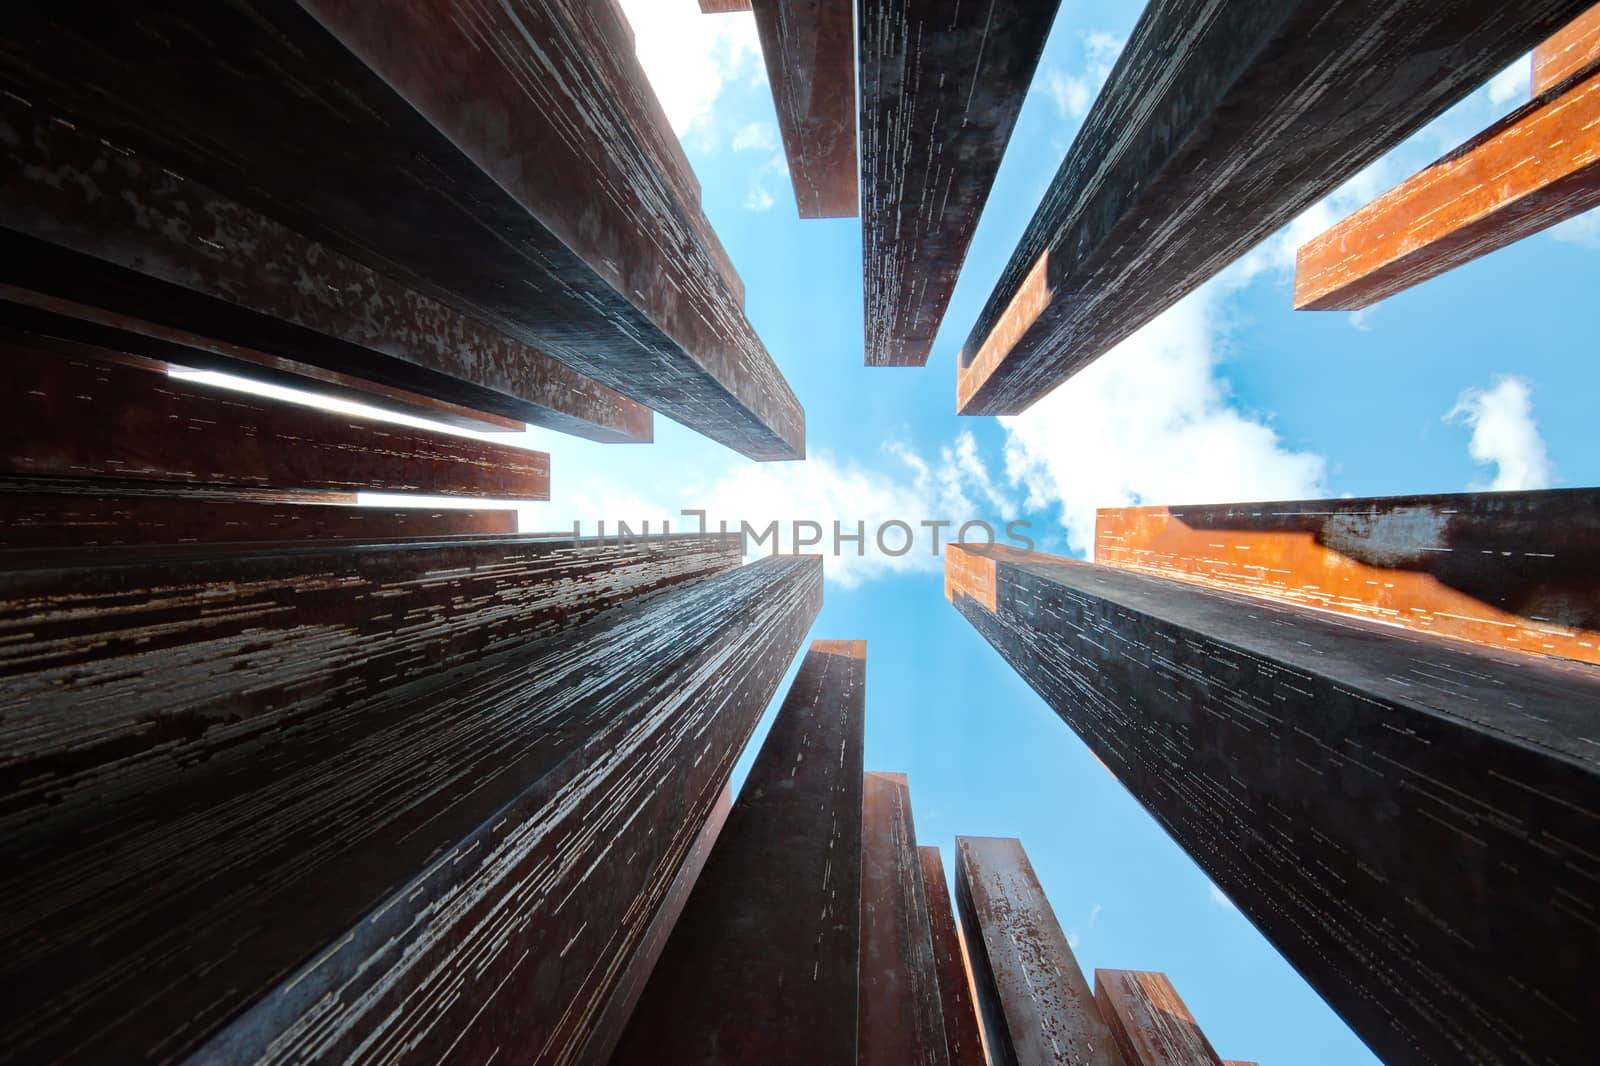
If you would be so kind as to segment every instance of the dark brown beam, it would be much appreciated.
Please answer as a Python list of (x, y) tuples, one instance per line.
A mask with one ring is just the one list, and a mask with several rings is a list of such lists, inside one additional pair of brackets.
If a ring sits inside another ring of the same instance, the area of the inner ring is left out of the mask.
[(990, 1059), (994, 1066), (1048, 1066), (1064, 1062), (1079, 1066), (1126, 1066), (1097, 1007), (1092, 993), (1019, 840), (1007, 838), (958, 837), (956, 843), (956, 894)]
[(821, 603), (821, 566), (818, 558), (773, 557), (613, 609), (589, 622), (370, 699), (340, 704), (290, 734), (232, 748), (219, 741), (206, 759), (156, 768), (133, 798), (105, 803), (83, 829), (4, 837), (0, 879), (8, 903), (0, 920), (0, 976), (10, 990), (0, 1024), (7, 1049), (22, 1059), (71, 1063), (153, 1058), (251, 1062), (270, 1056), (325, 1062), (392, 1056), (412, 1061), (517, 1059), (568, 1064), (584, 1045), (701, 834), (735, 762)]
[(277, 501), (176, 497), (155, 492), (129, 493), (125, 485), (105, 494), (40, 492), (24, 482), (16, 491), (0, 490), (0, 550), (36, 552), (159, 545), (210, 544), (268, 541), (369, 541), (405, 538), (440, 538), (470, 535), (509, 535), (517, 532), (518, 516), (515, 510), (471, 510), (356, 506), (354, 499), (341, 503), (284, 493)]
[(962, 349), (956, 409), (968, 415), (1018, 414), (1308, 208), (1581, 12), (1590, 0), (1453, 0), (1156, 0), (1148, 6)]
[(855, 91), (855, 31), (851, 0), (752, 0), (753, 9), (800, 218), (855, 218), (859, 212), (857, 165)]
[(1127, 1066), (1223, 1066), (1214, 1049), (1165, 974), (1159, 972), (1095, 970), (1095, 996), (1100, 1014), (1110, 1028)]
[(617, 5), (575, 0), (473, 6), (469, 15), (444, 0), (381, 9), (353, 0), (203, 5), (166, 0), (125, 8), (71, 0), (14, 12), (0, 51), (0, 78), (12, 92), (94, 122), (98, 134), (321, 242), (753, 458), (778, 459), (804, 456), (804, 414), (746, 318), (721, 256), (703, 237), (709, 228), (661, 140), (660, 118)]
[(863, 738), (865, 714), (866, 645), (859, 641), (814, 641), (761, 747), (727, 824), (614, 1055), (612, 1066), (718, 1063), (856, 1063), (858, 962), (860, 939)]
[(1600, 675), (1593, 666), (1489, 650), (1165, 579), (997, 548), (974, 568), (989, 572), (975, 582), (952, 574), (954, 603), (1378, 1056), (1388, 1063), (1583, 1061), (1592, 1043), (1590, 969), (1600, 950), (1592, 887), (1600, 873)]
[(918, 847), (926, 895), (950, 1066), (987, 1066), (961, 938), (956, 922), (940, 853), (937, 847)]
[(731, 569), (739, 562), (736, 537), (684, 536), (623, 544), (533, 535), (517, 537), (315, 545), (112, 549), (12, 560), (0, 578), (0, 632), (5, 633), (0, 708), (0, 819), (11, 830), (138, 783), (154, 763), (198, 761), (213, 745), (292, 734), (336, 706), (562, 631), (625, 599)]
[(0, 425), (0, 474), (12, 477), (130, 480), (195, 485), (353, 492), (362, 490), (541, 500), (549, 498), (549, 457), (545, 453), (386, 423), (194, 384), (116, 353), (24, 335), (0, 333), (0, 386), (12, 399), (11, 411)]
[(862, 0), (858, 10), (864, 299), (866, 328), (865, 361), (868, 366), (921, 366), (926, 363), (1057, 10), (1059, 0), (997, 0), (988, 4), (951, 0)]
[(1300, 247), (1297, 260), (1294, 307), (1299, 310), (1351, 310), (1362, 309), (1600, 205), (1600, 68), (1589, 74), (1550, 90)]
[(862, 834), (860, 985), (858, 1061), (861, 1066), (898, 1066), (906, 1063), (945, 1066), (950, 1062), (942, 1010), (942, 996), (921, 866), (917, 851), (908, 783), (905, 774), (872, 772), (865, 775)]
[(1596, 5), (1534, 49), (1531, 92), (1537, 98), (1600, 60), (1600, 5)]
[(0, 96), (0, 227), (0, 318), (23, 327), (135, 352), (182, 365), (260, 375), (263, 370), (292, 385), (300, 375), (359, 390), (368, 378), (379, 401), (397, 393), (434, 398), (448, 410), (421, 414), (434, 418), (461, 406), (605, 442), (650, 441), (651, 411), (547, 356), (233, 200), (43, 109)]

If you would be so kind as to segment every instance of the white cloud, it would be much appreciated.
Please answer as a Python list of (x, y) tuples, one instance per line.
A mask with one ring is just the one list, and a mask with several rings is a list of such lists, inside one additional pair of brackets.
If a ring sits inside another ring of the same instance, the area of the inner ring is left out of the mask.
[(763, 185), (753, 184), (742, 201), (745, 209), (756, 212), (763, 212), (772, 208), (776, 201), (770, 190)]
[(772, 188), (775, 180), (787, 185), (788, 170), (786, 156), (781, 152), (776, 152), (764, 163), (750, 173), (748, 190), (742, 205), (748, 210), (762, 212), (770, 209), (776, 204), (776, 197)]
[(708, 16), (701, 13), (695, 0), (620, 0), (635, 35), (635, 51), (675, 131), (681, 138), (697, 126), (709, 126), (713, 105), (727, 83), (743, 78), (766, 83), (753, 16), (742, 14)]
[(1531, 82), (1532, 58), (1530, 54), (1518, 60), (1506, 68), (1488, 82), (1487, 91), (1490, 103), (1499, 106), (1514, 102), (1519, 103), (1527, 101), (1531, 96)]
[(775, 129), (770, 123), (758, 121), (749, 123), (736, 132), (732, 140), (733, 151), (773, 151), (777, 146), (777, 138)]
[(1556, 240), (1591, 249), (1600, 250), (1600, 209), (1594, 209), (1559, 224), (1548, 231)]
[(1080, 73), (1070, 74), (1059, 68), (1052, 67), (1045, 72), (1045, 88), (1064, 118), (1081, 119), (1087, 114), (1101, 88), (1114, 66), (1123, 46), (1123, 40), (1102, 30), (1084, 33), (1080, 39), (1084, 57), (1084, 65)]
[(1228, 288), (1220, 278), (1188, 296), (1019, 416), (1000, 419), (1007, 433), (1005, 460), (1008, 478), (1026, 491), (1029, 510), (1059, 507), (1070, 546), (1081, 551), (1091, 549), (1097, 508), (1147, 504), (1176, 504), (1315, 497), (1325, 494), (1325, 459), (1315, 454), (1287, 450), (1272, 427), (1232, 406), (1226, 383), (1217, 377), (1216, 365), (1224, 337), (1219, 306)]
[(1229, 909), (1236, 909), (1232, 902), (1214, 883), (1210, 883), (1208, 896), (1211, 902), (1218, 906)]
[(1488, 389), (1469, 388), (1462, 393), (1447, 419), (1471, 426), (1469, 453), (1475, 462), (1497, 467), (1492, 483), (1472, 486), (1474, 490), (1509, 491), (1548, 488), (1552, 481), (1553, 471), (1546, 447), (1533, 416), (1530, 385), (1518, 377), (1499, 377)]

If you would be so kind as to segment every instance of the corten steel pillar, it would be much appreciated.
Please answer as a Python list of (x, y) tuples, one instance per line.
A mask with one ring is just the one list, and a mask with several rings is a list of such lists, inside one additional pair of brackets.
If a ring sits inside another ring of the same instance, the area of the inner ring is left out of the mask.
[(1396, 1064), (1448, 1061), (1583, 1061), (1592, 1043), (1595, 986), (1586, 977), (1600, 942), (1590, 911), (1600, 858), (1600, 674), (1591, 666), (1485, 649), (1141, 574), (998, 548), (985, 556), (951, 547), (946, 580), (955, 605), (1379, 1056)]
[(922, 870), (940, 992), (946, 1042), (948, 1046), (951, 1066), (987, 1066), (960, 932), (957, 926), (941, 856), (938, 847), (922, 846), (917, 849)]
[[(23, 1060), (79, 1062), (150, 1058), (332, 1062), (356, 1058), (431, 1063), (452, 1055), (478, 1062), (509, 1054), (544, 1063), (573, 1063), (614, 996), (625, 992), (656, 915), (677, 890), (737, 758), (821, 604), (821, 566), (818, 557), (773, 557), (625, 602), (588, 620), (347, 702), (337, 702), (276, 734), (231, 744), (227, 724), (210, 732), (209, 758), (173, 758), (148, 770), (138, 788), (101, 805), (43, 812), (27, 833), (6, 833), (0, 881), (9, 903), (0, 922), (0, 976), (9, 990), (0, 1027), (6, 1049)], [(179, 742), (196, 727), (180, 718), (165, 735)], [(264, 653), (233, 641), (240, 664)]]
[(1537, 47), (1534, 52), (1531, 85), (1532, 96), (1538, 97), (1600, 60), (1600, 4), (1597, 4)]
[(1563, 490), (1109, 509), (1097, 513), (1095, 562), (1377, 621), (1491, 647), (1600, 663), (1600, 490)]
[(969, 416), (1018, 414), (1517, 59), (1588, 6), (1590, 0), (1452, 0), (1154, 0), (1148, 6), (961, 350), (956, 410)]
[[(804, 456), (804, 413), (743, 312), (741, 286), (698, 203), (699, 191), (636, 60), (631, 33), (617, 4), (580, 0), (523, 0), (471, 5), (445, 0), (378, 6), (354, 0), (197, 5), (170, 0), (126, 6), (72, 0), (14, 6), (0, 50), (0, 84), (12, 98), (79, 125), (151, 167), (168, 169), (571, 368), (754, 459), (790, 459)], [(0, 231), (33, 242), (54, 238), (18, 231), (31, 215), (0, 196)], [(485, 369), (468, 357), (447, 377), (469, 378)]]
[(857, 143), (855, 92), (855, 35), (852, 0), (751, 0), (800, 218), (853, 218), (858, 214)]
[(814, 641), (761, 748), (728, 821), (610, 1062), (615, 1066), (732, 1063), (852, 1063), (856, 1062), (858, 962), (860, 948), (862, 769), (867, 645), (861, 641)]
[(1000, 1066), (1126, 1066), (1097, 1007), (1092, 990), (1081, 971), (1019, 840), (1009, 838), (957, 837), (955, 890), (991, 1063)]
[(858, 8), (865, 357), (868, 366), (921, 366), (926, 363), (1056, 13), (1059, 0), (1007, 0), (978, 4), (956, 0), (862, 0)]
[(1130, 1066), (1224, 1066), (1214, 1049), (1165, 974), (1157, 972), (1096, 970), (1094, 977), (1096, 1001), (1101, 1015), (1109, 1027), (1125, 1062)]
[(858, 1062), (863, 1066), (949, 1066), (949, 1046), (945, 1032), (939, 971), (933, 943), (922, 867), (917, 852), (908, 783), (905, 774), (872, 772), (865, 775), (861, 861), (862, 865), (859, 1036)]

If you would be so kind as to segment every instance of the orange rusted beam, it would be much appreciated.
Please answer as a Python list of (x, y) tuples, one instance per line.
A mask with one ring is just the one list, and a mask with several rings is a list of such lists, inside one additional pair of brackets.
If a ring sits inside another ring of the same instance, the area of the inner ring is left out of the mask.
[(700, 9), (702, 13), (710, 14), (721, 13), (747, 12), (751, 10), (751, 0), (699, 0)]
[(1296, 273), (1295, 308), (1302, 310), (1357, 310), (1600, 205), (1600, 69), (1547, 92), (1300, 248)]
[(1222, 1066), (1222, 1062), (1167, 976), (1159, 972), (1096, 969), (1094, 976), (1095, 996), (1101, 1016), (1110, 1028), (1126, 1066)]
[(1589, 489), (1540, 492), (1242, 504), (1195, 507), (1102, 509), (1097, 516), (1095, 562), (1385, 623), (1496, 648), (1600, 663), (1600, 494)]
[(1600, 5), (1596, 5), (1538, 47), (1533, 54), (1532, 90), (1533, 96), (1540, 96), (1575, 74), (1600, 60)]

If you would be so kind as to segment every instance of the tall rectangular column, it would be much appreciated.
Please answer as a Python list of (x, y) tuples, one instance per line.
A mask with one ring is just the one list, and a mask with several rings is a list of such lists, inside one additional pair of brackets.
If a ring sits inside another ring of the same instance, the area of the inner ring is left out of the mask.
[(863, 0), (858, 9), (864, 300), (866, 333), (865, 361), (868, 366), (923, 366), (928, 357), (1055, 16), (1058, 0), (1008, 0), (979, 4), (957, 0)]
[(1564, 81), (1600, 60), (1600, 5), (1596, 5), (1538, 46), (1534, 51), (1531, 90), (1533, 97), (1541, 96)]
[(986, 557), (954, 547), (966, 569), (949, 571), (952, 602), (1377, 1054), (1387, 1062), (1583, 1060), (1591, 1043), (1592, 985), (1585, 976), (1600, 947), (1592, 887), (1600, 872), (1600, 674), (1593, 666), (1494, 651), (1169, 580), (1031, 553), (994, 549)]
[(1452, 0), (1154, 0), (1148, 6), (962, 348), (956, 410), (967, 415), (1016, 415), (1335, 189), (1589, 6), (1589, 0)]
[(987, 1066), (960, 933), (955, 918), (940, 852), (937, 847), (922, 846), (917, 849), (922, 870), (939, 985), (946, 1040), (951, 1066)]
[(610, 1062), (616, 1066), (675, 1066), (719, 1061), (762, 1064), (855, 1063), (861, 897), (862, 767), (865, 712), (866, 646), (863, 641), (814, 641), (765, 739), (724, 829)]
[(1165, 973), (1097, 969), (1094, 976), (1095, 998), (1102, 1017), (1110, 1028), (1127, 1066), (1224, 1066)]
[(994, 1066), (1126, 1066), (1097, 1007), (1092, 993), (1019, 840), (1007, 838), (958, 837), (956, 843), (956, 897), (968, 946), (989, 1055)]
[(855, 33), (852, 0), (751, 0), (800, 218), (854, 217), (858, 214), (857, 139), (855, 100)]

